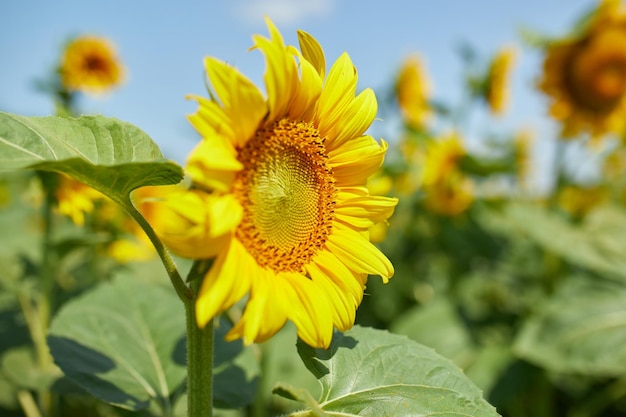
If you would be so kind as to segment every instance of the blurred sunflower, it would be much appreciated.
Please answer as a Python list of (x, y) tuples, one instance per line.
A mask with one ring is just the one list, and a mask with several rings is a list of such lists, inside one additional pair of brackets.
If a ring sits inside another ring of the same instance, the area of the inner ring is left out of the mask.
[(107, 92), (120, 84), (123, 80), (124, 70), (112, 44), (106, 39), (94, 36), (81, 36), (71, 41), (65, 48), (60, 65), (61, 84), (69, 91), (79, 91), (91, 94), (97, 94)]
[(426, 148), (425, 163), (422, 180), (422, 190), (425, 195), (425, 206), (433, 212), (448, 216), (454, 216), (463, 212), (470, 206), (474, 199), (473, 182), (460, 168), (460, 163), (467, 153), (461, 139), (455, 132), (451, 134), (431, 140)]
[(423, 130), (426, 124), (432, 116), (432, 110), (429, 103), (430, 89), (430, 83), (428, 79), (424, 65), (418, 55), (414, 55), (407, 58), (403, 64), (399, 72), (395, 87), (398, 103), (406, 124), (415, 129)]
[(84, 225), (85, 218), (85, 214), (93, 212), (95, 206), (95, 202), (106, 198), (103, 194), (79, 181), (67, 176), (61, 174), (59, 177), (59, 183), (55, 191), (55, 197), (57, 201), (58, 212), (62, 214), (70, 217), (75, 224), (80, 226)]
[(456, 172), (451, 175), (442, 179), (436, 183), (424, 187), (425, 199), (425, 205), (431, 212), (446, 216), (456, 216), (467, 210), (474, 200), (474, 189), (473, 182), (466, 176), (459, 172)]
[(423, 174), (423, 182), (424, 186), (429, 186), (441, 182), (453, 173), (458, 171), (460, 162), (466, 154), (465, 148), (459, 136), (455, 133), (452, 133), (429, 141), (426, 148), (425, 163)]
[(389, 218), (398, 199), (371, 196), (365, 182), (382, 164), (388, 145), (363, 134), (375, 118), (377, 105), (373, 90), (367, 89), (356, 95), (357, 73), (348, 55), (343, 53), (326, 74), (324, 53), (317, 41), (306, 32), (298, 31), (301, 50), (284, 44), (282, 35), (268, 19), (269, 37), (253, 36), (254, 46), (265, 55), (267, 66), (265, 77), (267, 99), (257, 87), (234, 68), (213, 57), (205, 58), (205, 67), (214, 91), (206, 98), (194, 96), (200, 107), (189, 119), (203, 138), (188, 158), (187, 171), (194, 186), (180, 195), (159, 197), (172, 214), (168, 224), (155, 225), (155, 229), (176, 253), (197, 259), (217, 256), (199, 289), (196, 305), (196, 319), (200, 328), (248, 294), (247, 302), (242, 316), (226, 336), (229, 340), (243, 338), (245, 343), (261, 342), (273, 336), (289, 319), (297, 325), (299, 337), (311, 346), (328, 348), (335, 327), (342, 331), (351, 327), (362, 298), (368, 274), (381, 275), (385, 283), (393, 274), (392, 263), (368, 240), (368, 228)]
[(562, 135), (565, 139), (586, 131), (596, 138), (610, 132), (619, 133), (623, 131), (626, 114), (626, 12), (620, 0), (604, 0), (599, 6), (587, 24), (576, 35), (552, 43), (547, 47), (542, 76), (537, 86), (551, 98), (550, 115), (562, 123)]
[(485, 97), (490, 109), (494, 114), (499, 115), (505, 111), (508, 105), (510, 97), (510, 92), (509, 79), (516, 56), (516, 50), (512, 47), (505, 47), (496, 53), (489, 67), (486, 82), (486, 86)]

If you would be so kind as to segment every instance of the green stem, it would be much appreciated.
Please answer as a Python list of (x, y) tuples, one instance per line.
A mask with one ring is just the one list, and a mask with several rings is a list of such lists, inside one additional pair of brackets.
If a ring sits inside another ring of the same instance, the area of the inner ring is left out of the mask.
[[(48, 371), (54, 364), (47, 345), (46, 336), (52, 314), (54, 310), (54, 302), (56, 287), (56, 283), (54, 271), (55, 267), (55, 259), (53, 259), (53, 208), (55, 201), (55, 192), (57, 185), (57, 173), (41, 172), (39, 174), (45, 194), (42, 210), (42, 218), (44, 227), (41, 250), (42, 256), (39, 273), (41, 290), (36, 299), (36, 304), (35, 314), (31, 315), (30, 324), (32, 328), (30, 329), (35, 349), (38, 367), (43, 372)], [(38, 393), (39, 406), (45, 415), (52, 415), (53, 400), (51, 392), (47, 389), (41, 389)]]
[(144, 231), (152, 243), (163, 263), (172, 284), (178, 296), (186, 305), (192, 298), (192, 294), (190, 289), (185, 283), (180, 275), (173, 259), (170, 254), (156, 234), (154, 230), (151, 226), (136, 208), (132, 204), (130, 201), (121, 201), (120, 203), (140, 226)]
[(191, 283), (194, 293), (193, 300), (185, 302), (187, 335), (187, 373), (188, 417), (211, 417), (213, 413), (212, 409), (213, 399), (213, 355), (214, 341), (213, 320), (209, 320), (209, 322), (204, 329), (200, 329), (197, 325), (195, 315), (195, 300), (201, 279), (193, 279)]

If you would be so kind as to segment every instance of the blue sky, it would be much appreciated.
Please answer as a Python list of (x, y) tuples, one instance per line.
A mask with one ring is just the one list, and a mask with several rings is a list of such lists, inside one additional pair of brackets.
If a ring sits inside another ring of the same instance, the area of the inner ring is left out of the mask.
[(359, 88), (372, 87), (380, 95), (390, 85), (398, 67), (406, 55), (417, 51), (425, 61), (432, 82), (434, 98), (451, 102), (457, 101), (461, 90), (461, 62), (456, 49), (461, 41), (474, 46), (481, 55), (488, 56), (505, 44), (520, 45), (514, 74), (511, 107), (506, 115), (495, 122), (489, 120), (489, 128), (533, 127), (543, 135), (553, 135), (556, 127), (545, 120), (546, 101), (532, 86), (540, 70), (540, 55), (535, 51), (522, 45), (517, 31), (523, 25), (554, 35), (562, 34), (583, 13), (596, 3), (591, 0), (449, 0), (431, 1), (315, 0), (148, 1), (132, 0), (82, 1), (74, 0), (6, 0), (0, 2), (0, 13), (3, 22), (0, 31), (0, 54), (2, 61), (0, 84), (0, 110), (29, 115), (47, 115), (53, 112), (51, 99), (33, 89), (33, 80), (44, 77), (57, 61), (61, 46), (68, 37), (78, 34), (95, 34), (107, 37), (115, 43), (129, 74), (125, 86), (101, 99), (84, 98), (80, 103), (85, 113), (98, 113), (119, 118), (139, 126), (157, 142), (168, 157), (181, 163), (198, 138), (186, 122), (185, 115), (194, 111), (195, 105), (184, 98), (186, 94), (205, 94), (202, 59), (209, 54), (231, 63), (261, 87), (264, 62), (259, 51), (248, 51), (253, 33), (267, 34), (263, 18), (265, 14), (274, 20), (288, 43), (297, 44), (296, 29), (302, 29), (314, 35), (324, 47), (328, 62), (333, 62), (344, 50), (348, 52), (359, 71)]

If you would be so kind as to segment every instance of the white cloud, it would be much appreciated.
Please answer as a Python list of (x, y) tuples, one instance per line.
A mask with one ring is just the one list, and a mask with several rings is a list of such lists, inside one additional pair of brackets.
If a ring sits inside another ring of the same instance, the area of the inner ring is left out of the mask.
[(325, 17), (332, 13), (334, 6), (334, 0), (242, 0), (237, 3), (237, 12), (243, 19), (256, 23), (262, 20), (266, 16), (270, 17), (275, 24), (289, 24), (294, 25), (305, 19), (316, 17)]

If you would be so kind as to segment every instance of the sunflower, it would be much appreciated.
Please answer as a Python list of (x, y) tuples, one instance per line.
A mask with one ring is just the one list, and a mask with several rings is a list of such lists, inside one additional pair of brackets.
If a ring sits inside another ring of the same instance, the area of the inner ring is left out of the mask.
[(98, 191), (86, 185), (79, 181), (67, 176), (61, 174), (59, 177), (59, 183), (55, 191), (55, 197), (57, 201), (57, 208), (60, 213), (71, 218), (74, 223), (79, 226), (84, 225), (85, 218), (85, 214), (93, 212), (96, 201), (105, 199), (106, 197)]
[(458, 171), (460, 162), (467, 152), (459, 136), (455, 133), (450, 133), (439, 138), (435, 138), (429, 141), (426, 147), (425, 162), (422, 181), (425, 186), (429, 186), (443, 181), (452, 174)]
[(428, 101), (430, 94), (430, 84), (422, 60), (416, 55), (412, 55), (405, 60), (399, 72), (395, 87), (398, 103), (405, 121), (408, 126), (417, 129), (423, 129), (432, 115), (432, 110)]
[(375, 224), (386, 220), (393, 212), (397, 199), (370, 195), (365, 181), (381, 167), (388, 145), (363, 134), (375, 118), (377, 104), (373, 90), (367, 89), (356, 95), (357, 72), (346, 52), (340, 56), (327, 73), (323, 50), (312, 35), (298, 31), (300, 47), (286, 46), (280, 33), (268, 19), (269, 38), (259, 35), (253, 37), (254, 47), (265, 55), (267, 67), (264, 77), (267, 96), (233, 67), (213, 57), (205, 58), (205, 67), (212, 90), (209, 98), (191, 96), (198, 104), (198, 110), (188, 118), (203, 138), (188, 158), (186, 170), (194, 185), (185, 193), (190, 203), (177, 203), (182, 197), (160, 197), (169, 203), (176, 218), (188, 225), (172, 234), (166, 225), (155, 229), (176, 253), (191, 258), (215, 257), (211, 268), (203, 279), (196, 301), (196, 323), (202, 328), (215, 316), (247, 296), (247, 300), (242, 316), (226, 336), (228, 340), (243, 338), (245, 343), (262, 342), (276, 333), (288, 319), (297, 325), (299, 338), (313, 347), (329, 347), (334, 328), (344, 331), (353, 325), (357, 308), (362, 299), (368, 274), (380, 275), (385, 282), (394, 274), (392, 264), (368, 239), (368, 229)]
[(505, 47), (496, 53), (489, 67), (486, 84), (485, 97), (490, 109), (494, 114), (499, 115), (505, 111), (509, 101), (510, 90), (509, 85), (509, 78), (516, 56), (516, 50), (511, 47)]
[(94, 94), (102, 93), (112, 89), (121, 83), (123, 79), (124, 71), (112, 44), (103, 38), (92, 36), (82, 36), (71, 41), (66, 47), (60, 65), (61, 84), (69, 91), (79, 91)]
[(445, 216), (456, 216), (467, 210), (474, 200), (474, 188), (473, 183), (468, 177), (457, 171), (435, 183), (424, 187), (425, 199), (424, 201), (426, 208), (432, 212)]
[(587, 131), (595, 138), (611, 132), (618, 133), (623, 131), (626, 114), (626, 11), (620, 1), (607, 0), (602, 2), (587, 24), (576, 35), (551, 43), (548, 47), (543, 66), (543, 74), (538, 85), (541, 90), (551, 98), (550, 115), (562, 123), (562, 137), (568, 138)]

